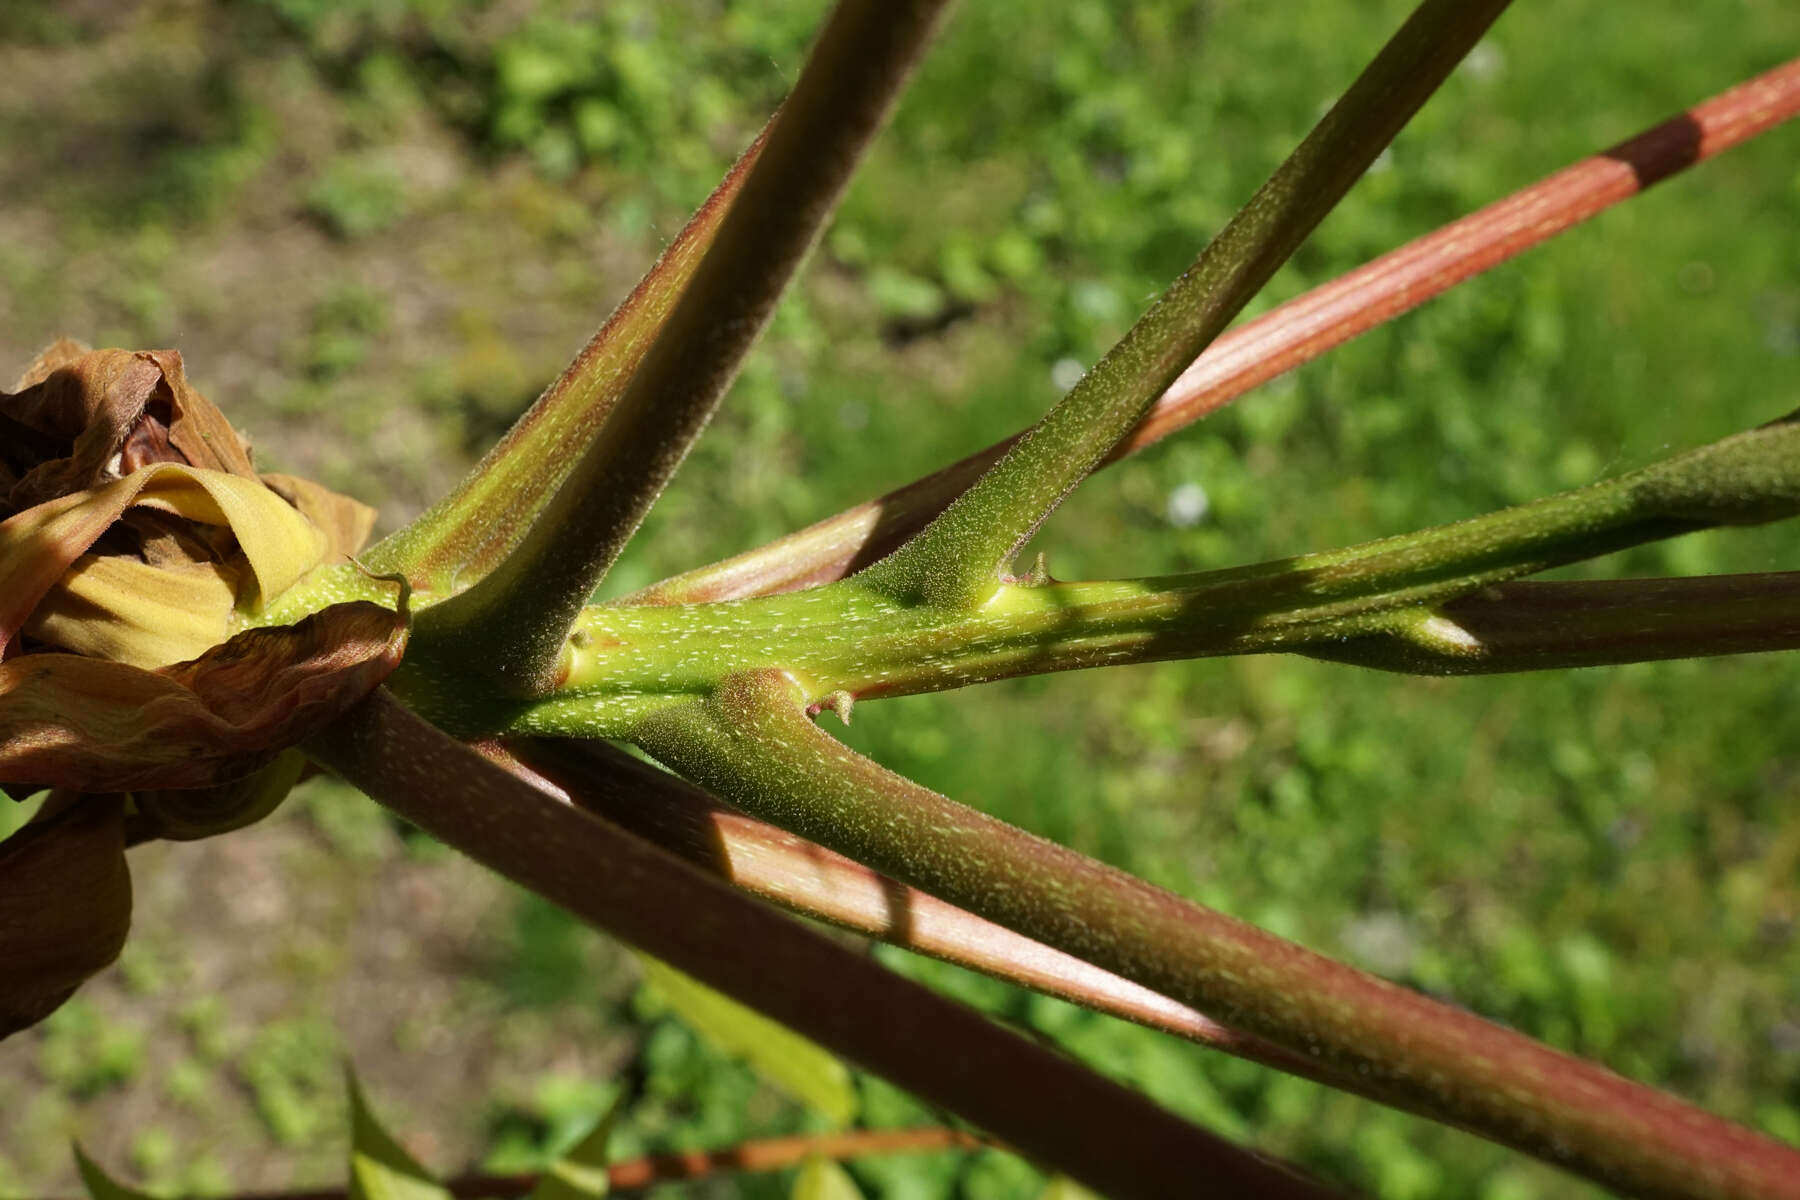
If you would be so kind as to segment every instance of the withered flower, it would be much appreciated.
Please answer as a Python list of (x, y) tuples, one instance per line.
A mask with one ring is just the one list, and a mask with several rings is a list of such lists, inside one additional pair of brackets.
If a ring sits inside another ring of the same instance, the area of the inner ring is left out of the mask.
[(365, 601), (332, 605), (291, 626), (255, 627), (259, 613), (316, 571), (341, 564), (369, 536), (373, 510), (303, 479), (256, 473), (247, 446), (216, 408), (188, 385), (177, 351), (90, 350), (65, 338), (44, 351), (0, 402), (0, 787), (17, 799), (46, 787), (56, 789), (33, 824), (0, 844), (0, 1036), (42, 1018), (87, 976), (116, 958), (130, 918), (124, 845), (143, 836), (194, 837), (235, 827), (267, 813), (297, 777), (299, 756), (283, 751), (366, 695), (399, 663), (407, 633), (404, 615)]

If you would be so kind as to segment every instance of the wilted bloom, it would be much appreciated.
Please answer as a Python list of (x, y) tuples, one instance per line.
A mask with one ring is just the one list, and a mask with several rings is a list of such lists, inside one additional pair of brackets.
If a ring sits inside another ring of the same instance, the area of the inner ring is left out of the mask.
[(281, 752), (364, 697), (398, 664), (405, 641), (405, 617), (366, 601), (334, 605), (288, 627), (249, 628), (263, 608), (320, 568), (339, 564), (358, 549), (374, 523), (371, 509), (305, 480), (256, 473), (246, 445), (215, 408), (188, 385), (176, 351), (92, 350), (64, 339), (44, 352), (10, 393), (0, 393), (0, 786), (17, 798), (48, 786), (57, 790), (34, 824), (0, 845), (0, 1036), (41, 1017), (118, 952), (130, 913), (123, 853), (127, 835), (195, 837), (253, 819), (272, 808), (297, 775), (297, 758)]

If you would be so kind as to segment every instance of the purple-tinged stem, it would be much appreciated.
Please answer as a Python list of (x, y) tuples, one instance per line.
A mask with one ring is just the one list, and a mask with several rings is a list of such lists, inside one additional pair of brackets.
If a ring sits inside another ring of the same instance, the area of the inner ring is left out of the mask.
[(427, 723), (382, 690), (305, 745), (308, 754), (431, 835), (576, 915), (914, 1093), (967, 1119), (1035, 1160), (1054, 1166), (1109, 1196), (1158, 1198), (1189, 1194), (1195, 1179), (1214, 1181), (1221, 1194), (1316, 1198), (1328, 1191), (1180, 1120), (1141, 1097), (826, 939), (612, 824), (533, 787)]
[(1486, 589), (1436, 608), (1397, 613), (1390, 631), (1304, 649), (1307, 656), (1406, 673), (1444, 675), (1500, 673), (1800, 649), (1800, 572), (1600, 581), (1510, 583)]
[(824, 847), (722, 805), (701, 790), (599, 741), (532, 739), (510, 744), (522, 770), (531, 771), (583, 808), (603, 816), (752, 895), (804, 915), (1243, 1058), (1354, 1091), (1355, 1079), (1322, 1073), (1320, 1063), (1224, 1026), (1192, 1009), (885, 876)]

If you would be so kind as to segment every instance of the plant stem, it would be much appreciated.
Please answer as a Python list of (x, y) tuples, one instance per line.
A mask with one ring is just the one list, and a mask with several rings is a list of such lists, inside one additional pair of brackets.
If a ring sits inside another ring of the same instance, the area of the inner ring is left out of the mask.
[(986, 474), (913, 539), (863, 573), (867, 584), (906, 603), (969, 610), (986, 601), (1000, 585), (998, 573), (1053, 509), (1127, 435), (1175, 378), (1227, 325), (1348, 190), (1505, 8), (1508, 0), (1424, 0), (1339, 101), (1268, 181), (1110, 352)]
[[(1111, 463), (1183, 428), (1248, 392), (1673, 175), (1800, 114), (1800, 59), (1746, 81), (1600, 154), (1596, 154), (1304, 294), (1222, 335), (1168, 388), (1136, 428), (1101, 463)], [(660, 582), (616, 602), (627, 605), (699, 603), (781, 592), (836, 581), (890, 553), (966, 490), (1018, 440), (1021, 433), (924, 478), (763, 546)]]
[(530, 525), (565, 480), (616, 403), (714, 239), (764, 141), (766, 129), (739, 159), (654, 265), (558, 377), (462, 482), (420, 517), (367, 551), (361, 560), (372, 572), (405, 572), (420, 591), (448, 596), (487, 574), (522, 541)]
[(1599, 581), (1514, 583), (1486, 589), (1437, 607), (1394, 613), (1384, 631), (1305, 649), (1308, 656), (1405, 673), (1443, 675), (1502, 673), (1794, 649), (1800, 648), (1800, 572), (1701, 577)]
[[(705, 694), (733, 673), (770, 668), (786, 672), (815, 704), (838, 692), (869, 698), (952, 688), (1004, 677), (1164, 659), (1264, 652), (1334, 653), (1341, 643), (1353, 654), (1396, 660), (1395, 638), (1412, 638), (1416, 653), (1428, 651), (1434, 607), (1510, 579), (1707, 526), (1771, 521), (1800, 512), (1800, 421), (1790, 417), (1587, 487), (1457, 523), (1341, 549), (1230, 569), (1163, 578), (1085, 583), (1005, 584), (977, 611), (910, 606), (865, 588), (860, 578), (797, 593), (704, 605), (588, 608), (579, 620), (565, 685), (556, 694), (476, 715), (476, 731), (585, 736), (627, 736), (642, 715), (688, 696)], [(1621, 632), (1609, 654), (1635, 647), (1647, 657), (1664, 657), (1704, 641), (1709, 618), (1693, 603), (1657, 619), (1620, 617), (1617, 609), (1593, 608), (1569, 637), (1598, 644), (1610, 618)], [(1731, 610), (1740, 632), (1755, 623), (1752, 601)], [(469, 717), (445, 707), (436, 718), (467, 721)], [(1464, 652), (1455, 662), (1475, 665), (1481, 656)], [(1667, 635), (1668, 651), (1653, 650), (1659, 633)]]
[(767, 132), (764, 145), (692, 279), (608, 417), (511, 555), (469, 590), (419, 616), (413, 654), (430, 668), (458, 670), (489, 678), (510, 694), (529, 694), (549, 685), (569, 626), (697, 438), (791, 277), (828, 218), (860, 157), (885, 119), (947, 5), (947, 0), (841, 0), (818, 39), (793, 92)]
[(524, 761), (503, 762), (510, 770), (530, 772), (542, 787), (559, 789), (574, 803), (620, 825), (747, 892), (792, 911), (993, 977), (1278, 1069), (1355, 1092), (1356, 1080), (1323, 1073), (1320, 1063), (1224, 1026), (1196, 1011), (878, 873), (820, 845), (721, 805), (701, 790), (599, 741), (531, 739), (508, 746)]
[(636, 740), (651, 753), (740, 807), (966, 909), (1327, 1064), (1330, 1071), (1362, 1077), (1369, 1092), (1567, 1167), (1601, 1183), (1645, 1196), (1800, 1198), (1800, 1153), (1510, 1031), (1320, 956), (943, 798), (853, 753), (813, 725), (793, 684), (774, 671), (736, 677), (710, 699), (662, 710), (643, 721)]
[[(583, 919), (999, 1137), (1033, 1159), (1052, 1165), (1108, 1195), (1155, 1198), (1183, 1194), (1196, 1178), (1217, 1179), (1224, 1194), (1314, 1197), (1326, 1194), (1317, 1187), (1173, 1117), (1145, 1099), (891, 972), (723, 885), (652, 845), (525, 783), (419, 718), (382, 690), (305, 745), (307, 753), (428, 833)], [(1054, 1104), (1020, 1105), (1020, 1095), (1057, 1098)]]

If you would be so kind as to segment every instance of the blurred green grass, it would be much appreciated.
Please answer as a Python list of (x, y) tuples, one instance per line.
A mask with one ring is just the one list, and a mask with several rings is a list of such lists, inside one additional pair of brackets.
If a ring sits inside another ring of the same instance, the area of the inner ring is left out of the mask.
[[(705, 192), (794, 76), (822, 3), (209, 0), (128, 7), (32, 1), (0, 13), (0, 356), (22, 365), (52, 335), (183, 348), (192, 377), (257, 437), (260, 458), (379, 501), (390, 528), (445, 488), (545, 383)], [(1137, 667), (859, 707), (848, 741), (926, 783), (1281, 933), (1463, 1004), (1783, 1137), (1800, 1141), (1800, 977), (1795, 667), (1774, 657), (1498, 679), (1416, 680), (1274, 658)], [(1222, 224), (1400, 19), (1402, 3), (966, 3), (709, 434), (607, 586), (615, 593), (777, 535), (1009, 433), (1034, 418)], [(322, 786), (258, 831), (139, 856), (139, 928), (120, 968), (37, 1033), (0, 1046), (0, 1193), (68, 1187), (62, 1140), (76, 1132), (152, 1183), (214, 1189), (331, 1181), (344, 1138), (335, 1056), (346, 1052), (431, 1162), (528, 1164), (626, 1086), (642, 1098), (620, 1133), (625, 1151), (795, 1129), (809, 1119), (667, 1019), (640, 1025), (618, 956), (563, 918), (408, 836), (352, 794)], [(1788, 411), (1800, 352), (1800, 181), (1791, 129), (1732, 153), (1305, 369), (1083, 487), (1038, 539), (1060, 577), (1192, 570), (1349, 542), (1480, 512), (1623, 469)], [(1573, 0), (1510, 14), (1258, 302), (1277, 302), (1774, 63), (1800, 40), (1800, 10), (1776, 0), (1719, 8)], [(1042, 1033), (1183, 1112), (1382, 1197), (1550, 1198), (1593, 1193), (1482, 1142), (886, 950), (887, 960)], [(1800, 534), (1783, 528), (1702, 535), (1584, 569), (1591, 573), (1761, 571), (1795, 563)], [(1032, 1178), (991, 1158), (859, 1165), (873, 1196), (1027, 1197)], [(920, 1119), (910, 1100), (865, 1081), (871, 1120)], [(678, 1194), (778, 1195), (754, 1180)]]

